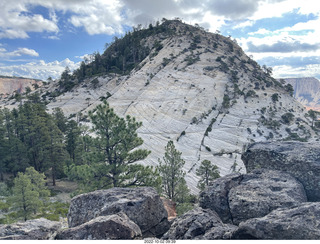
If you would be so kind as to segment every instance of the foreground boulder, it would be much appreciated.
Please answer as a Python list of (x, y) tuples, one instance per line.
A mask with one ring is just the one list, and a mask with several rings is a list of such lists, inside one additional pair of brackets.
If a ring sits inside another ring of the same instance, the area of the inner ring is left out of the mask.
[(222, 177), (215, 181), (200, 194), (200, 206), (203, 208), (208, 208), (216, 211), (224, 222), (228, 223), (232, 223), (237, 225), (241, 222), (251, 218), (263, 217), (275, 209), (282, 207), (290, 207), (307, 201), (306, 194), (301, 183), (287, 173), (279, 171), (262, 169), (257, 169), (248, 174), (243, 175), (237, 174)]
[(66, 240), (120, 240), (124, 240), (141, 239), (142, 234), (140, 229), (138, 225), (133, 222), (123, 213), (118, 213), (118, 214), (106, 216), (100, 216), (85, 223), (76, 227), (70, 228), (62, 231), (58, 233), (55, 239)]
[(199, 206), (205, 209), (210, 209), (216, 212), (224, 223), (232, 223), (232, 218), (229, 206), (229, 191), (234, 187), (239, 185), (243, 177), (240, 173), (234, 173), (217, 179), (211, 183), (212, 184), (199, 194)]
[(229, 239), (232, 231), (236, 230), (236, 227), (228, 224), (224, 224), (219, 217), (215, 212), (209, 209), (196, 208), (175, 219), (168, 232), (163, 235), (162, 239), (183, 240), (188, 239), (192, 240), (207, 239)]
[(263, 239), (302, 240), (311, 240), (320, 239), (320, 202), (312, 203), (304, 203), (299, 206), (288, 208), (280, 208), (261, 218), (254, 218), (240, 224), (238, 229), (232, 234), (232, 239)]
[(42, 218), (39, 219), (29, 220), (25, 222), (20, 222), (8, 225), (0, 225), (0, 240), (47, 240), (52, 239), (55, 234), (62, 226), (61, 222), (52, 221)]
[(105, 190), (100, 190), (85, 194), (80, 195), (72, 199), (68, 214), (68, 223), (70, 228), (83, 224), (99, 216), (104, 216), (116, 214), (123, 211), (129, 218), (131, 220), (138, 225), (141, 230), (143, 237), (156, 237), (160, 236), (168, 230), (170, 226), (167, 213), (160, 198), (160, 197), (154, 189), (150, 187), (141, 187), (137, 188), (113, 188)]
[(318, 142), (265, 142), (261, 143), (255, 143), (249, 146), (246, 152), (242, 155), (242, 159), (246, 167), (247, 173), (257, 168), (263, 168), (288, 172), (300, 181), (304, 187), (309, 201), (320, 201), (320, 143)]
[(251, 218), (262, 217), (271, 212), (271, 211), (280, 207), (290, 207), (308, 201), (302, 184), (289, 174), (280, 171), (260, 169), (258, 169), (244, 175), (242, 180), (239, 185), (232, 188), (229, 193), (228, 198), (229, 206), (232, 219), (232, 222), (237, 225), (241, 222)]

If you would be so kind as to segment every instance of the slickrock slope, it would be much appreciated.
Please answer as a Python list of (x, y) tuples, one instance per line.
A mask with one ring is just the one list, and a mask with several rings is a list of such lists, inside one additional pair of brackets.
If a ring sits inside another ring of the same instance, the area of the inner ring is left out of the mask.
[[(240, 157), (246, 146), (249, 142), (289, 138), (294, 139), (307, 140), (314, 137), (314, 133), (308, 125), (307, 119), (303, 116), (306, 112), (302, 105), (292, 98), (282, 85), (268, 74), (268, 70), (262, 70), (258, 64), (247, 56), (236, 43), (229, 38), (216, 34), (206, 32), (202, 29), (184, 24), (179, 21), (165, 21), (166, 28), (174, 30), (174, 34), (159, 33), (145, 38), (141, 41), (152, 49), (149, 55), (128, 75), (108, 75), (87, 79), (72, 90), (52, 99), (48, 105), (49, 109), (60, 107), (66, 114), (81, 117), (79, 111), (84, 116), (100, 102), (100, 97), (108, 97), (108, 102), (120, 116), (130, 115), (143, 122), (143, 126), (137, 131), (144, 141), (143, 147), (153, 151), (142, 164), (157, 166), (159, 158), (164, 157), (164, 148), (169, 140), (173, 140), (177, 149), (182, 152), (182, 156), (186, 163), (184, 169), (187, 173), (186, 180), (192, 191), (197, 192), (196, 186), (198, 179), (195, 173), (197, 168), (204, 159), (210, 160), (219, 167), (221, 176), (232, 172), (232, 167), (244, 173), (245, 169)], [(47, 89), (53, 91), (58, 89), (58, 84), (52, 83)], [(92, 83), (93, 79), (98, 79), (99, 83), (95, 89)], [(156, 42), (161, 43), (162, 49), (153, 48)]]

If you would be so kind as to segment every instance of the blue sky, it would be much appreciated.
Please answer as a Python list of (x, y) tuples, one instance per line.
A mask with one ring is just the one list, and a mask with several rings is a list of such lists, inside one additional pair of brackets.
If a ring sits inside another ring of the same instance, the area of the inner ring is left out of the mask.
[(199, 1), (185, 0), (163, 0), (159, 1), (145, 0), (1, 0), (0, 5), (0, 75), (30, 77), (45, 80), (49, 77), (58, 78), (67, 65), (72, 70), (78, 67), (82, 60), (95, 52), (103, 53), (105, 44), (111, 42), (114, 36), (121, 36), (133, 26), (140, 24), (146, 26), (163, 18), (172, 19), (178, 17), (188, 24), (198, 24), (211, 32), (220, 31), (222, 35), (230, 36), (250, 55), (262, 65), (266, 65), (273, 68), (273, 73), (275, 78), (294, 77), (316, 77), (320, 80), (320, 5), (318, 0), (203, 0)]

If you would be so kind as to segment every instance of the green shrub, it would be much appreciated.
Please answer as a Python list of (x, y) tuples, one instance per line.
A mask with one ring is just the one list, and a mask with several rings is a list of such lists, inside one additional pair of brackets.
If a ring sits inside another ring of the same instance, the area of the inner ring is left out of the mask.
[(279, 100), (279, 96), (278, 93), (274, 93), (271, 97), (273, 102), (275, 103), (276, 102)]
[(286, 113), (281, 116), (282, 120), (285, 124), (290, 124), (294, 119), (294, 115), (292, 113), (288, 112), (289, 113)]
[(222, 107), (225, 108), (229, 108), (230, 106), (230, 98), (226, 93), (223, 98)]

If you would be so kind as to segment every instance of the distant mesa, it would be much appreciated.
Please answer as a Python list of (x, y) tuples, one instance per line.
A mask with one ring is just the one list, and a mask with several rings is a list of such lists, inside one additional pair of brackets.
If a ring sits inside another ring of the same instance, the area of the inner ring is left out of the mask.
[(284, 80), (288, 83), (292, 85), (294, 90), (294, 97), (308, 110), (312, 109), (313, 110), (320, 111), (320, 81), (317, 79), (313, 77), (306, 77), (302, 78), (285, 78)]
[(10, 95), (15, 92), (22, 93), (24, 93), (27, 87), (28, 87), (32, 90), (36, 89), (35, 88), (35, 84), (39, 85), (37, 86), (42, 86), (43, 82), (40, 80), (28, 78), (20, 77), (19, 77), (0, 76), (0, 93), (1, 97), (6, 97)]

